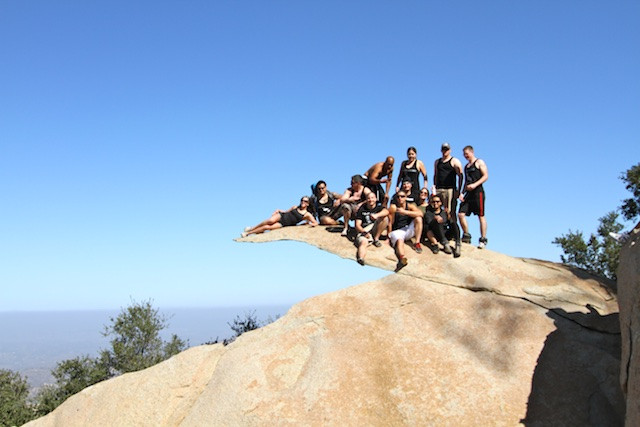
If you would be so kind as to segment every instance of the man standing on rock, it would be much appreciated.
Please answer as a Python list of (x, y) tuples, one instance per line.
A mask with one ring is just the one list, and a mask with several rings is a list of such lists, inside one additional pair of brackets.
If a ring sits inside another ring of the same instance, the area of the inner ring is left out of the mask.
[[(365, 186), (375, 193), (378, 200), (386, 207), (388, 201), (388, 197), (391, 185), (395, 159), (391, 156), (388, 156), (384, 162), (379, 162), (370, 167), (365, 174), (366, 181)], [(384, 191), (381, 184), (385, 184), (385, 189)]]
[(380, 238), (383, 231), (387, 228), (389, 211), (382, 204), (378, 202), (375, 192), (370, 192), (367, 196), (366, 201), (357, 212), (355, 223), (355, 229), (358, 234), (356, 238), (355, 243), (357, 250), (356, 260), (360, 265), (364, 265), (364, 259), (366, 255), (367, 246), (372, 243), (377, 247), (381, 247)]
[(445, 142), (441, 147), (442, 157), (436, 160), (434, 164), (434, 187), (431, 193), (439, 195), (443, 203), (442, 207), (450, 216), (449, 220), (455, 223), (457, 222), (456, 212), (457, 204), (457, 200), (461, 192), (463, 180), (462, 166), (461, 161), (451, 155), (451, 148), (449, 143)]
[(395, 271), (399, 271), (402, 268), (407, 265), (408, 261), (404, 252), (404, 242), (416, 236), (416, 241), (414, 248), (417, 253), (422, 253), (422, 248), (418, 236), (422, 236), (422, 221), (423, 213), (414, 203), (407, 203), (407, 195), (403, 189), (396, 193), (395, 199), (389, 209), (389, 219), (388, 232), (390, 245), (394, 248), (398, 261), (398, 263)]
[(468, 162), (465, 166), (464, 171), (465, 178), (464, 189), (464, 194), (460, 195), (461, 204), (458, 216), (463, 230), (462, 242), (471, 243), (471, 236), (468, 231), (468, 226), (466, 216), (472, 214), (476, 214), (479, 219), (481, 236), (479, 239), (478, 249), (484, 249), (489, 240), (486, 238), (487, 226), (485, 215), (485, 195), (483, 187), (483, 183), (488, 180), (488, 170), (484, 161), (475, 157), (473, 147), (469, 145), (463, 149), (463, 155)]

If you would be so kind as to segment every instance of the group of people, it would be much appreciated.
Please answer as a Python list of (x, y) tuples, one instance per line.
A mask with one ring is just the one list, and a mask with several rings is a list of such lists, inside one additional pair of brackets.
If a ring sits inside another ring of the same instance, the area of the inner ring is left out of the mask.
[[(341, 236), (348, 236), (355, 231), (356, 259), (363, 266), (368, 246), (382, 247), (381, 238), (385, 230), (388, 242), (394, 250), (398, 260), (396, 271), (408, 264), (405, 254), (405, 242), (413, 241), (412, 246), (417, 253), (423, 253), (422, 244), (426, 244), (435, 255), (441, 251), (457, 258), (461, 255), (461, 243), (472, 243), (466, 217), (473, 214), (479, 217), (480, 231), (478, 248), (483, 249), (487, 244), (487, 225), (485, 217), (485, 195), (483, 184), (488, 180), (488, 170), (484, 161), (476, 157), (472, 146), (465, 146), (462, 152), (467, 163), (463, 166), (460, 160), (452, 156), (450, 143), (441, 144), (441, 156), (434, 161), (433, 184), (430, 192), (425, 164), (417, 158), (416, 147), (409, 147), (406, 160), (402, 161), (395, 185), (395, 195), (389, 196), (393, 181), (395, 159), (391, 156), (371, 166), (364, 174), (352, 176), (350, 186), (341, 194), (329, 191), (326, 182), (321, 180), (312, 186), (312, 197), (302, 196), (300, 204), (285, 211), (277, 210), (267, 219), (255, 226), (245, 228), (242, 237), (301, 223), (341, 226)], [(453, 249), (450, 244), (451, 239), (456, 243)], [(350, 220), (354, 220), (354, 226), (350, 227)], [(458, 201), (460, 206), (456, 215)], [(462, 228), (462, 235), (458, 223)]]

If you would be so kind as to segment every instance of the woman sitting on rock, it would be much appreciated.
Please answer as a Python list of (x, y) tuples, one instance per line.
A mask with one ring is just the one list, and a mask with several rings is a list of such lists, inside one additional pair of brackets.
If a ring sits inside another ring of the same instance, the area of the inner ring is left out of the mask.
[(340, 202), (338, 200), (342, 195), (328, 191), (326, 181), (320, 180), (312, 187), (313, 195), (310, 200), (311, 205), (310, 209), (314, 214), (319, 223), (325, 225), (334, 225), (338, 224), (338, 220), (342, 215), (342, 214), (339, 208)]
[(305, 221), (312, 226), (318, 225), (312, 214), (308, 212), (309, 202), (309, 198), (303, 195), (298, 206), (293, 206), (287, 211), (276, 210), (270, 217), (253, 227), (247, 227), (241, 235), (245, 237), (252, 234), (259, 234), (265, 231), (277, 229), (283, 227), (296, 225), (302, 221)]

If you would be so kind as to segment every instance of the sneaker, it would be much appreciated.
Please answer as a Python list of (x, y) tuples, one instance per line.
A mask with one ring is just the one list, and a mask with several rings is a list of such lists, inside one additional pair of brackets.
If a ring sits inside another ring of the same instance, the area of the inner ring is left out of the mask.
[(241, 235), (242, 238), (244, 238), (248, 236), (247, 232), (242, 232)]
[(374, 246), (379, 248), (380, 246), (381, 248), (382, 244), (379, 240), (374, 240), (373, 243)]
[(454, 258), (457, 258), (461, 256), (461, 242), (456, 242), (456, 245), (453, 254)]
[(438, 254), (439, 252), (439, 248), (437, 244), (433, 244), (429, 246), (433, 254)]
[(471, 235), (468, 233), (463, 233), (463, 235), (461, 241), (465, 243), (471, 243)]
[(419, 254), (421, 254), (423, 250), (421, 244), (419, 243), (415, 243), (414, 247), (415, 251)]
[(443, 247), (443, 252), (447, 254), (451, 254), (452, 252), (451, 248), (448, 242), (446, 241), (442, 243)]
[(402, 257), (398, 262), (395, 271), (397, 272), (408, 264), (408, 261), (406, 257)]
[(341, 231), (341, 236), (346, 237), (348, 234), (348, 228), (344, 228), (342, 232)]
[(488, 243), (488, 239), (486, 238), (480, 238), (479, 241), (478, 249), (483, 249), (485, 248), (487, 243)]
[(358, 256), (356, 260), (357, 262), (357, 263), (363, 266), (365, 265), (364, 259), (363, 259), (359, 257)]

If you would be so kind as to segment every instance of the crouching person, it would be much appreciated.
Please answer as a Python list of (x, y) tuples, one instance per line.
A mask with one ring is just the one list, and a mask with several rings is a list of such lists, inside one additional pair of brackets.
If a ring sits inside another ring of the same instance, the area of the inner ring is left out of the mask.
[[(457, 223), (451, 219), (446, 211), (442, 207), (442, 197), (438, 194), (432, 194), (429, 205), (424, 215), (424, 227), (426, 231), (426, 235), (433, 253), (436, 255), (439, 251), (438, 241), (442, 244), (443, 250), (447, 255), (452, 253), (457, 259), (461, 254), (461, 245), (459, 229)], [(454, 238), (456, 243), (455, 249), (452, 251), (447, 234)]]
[[(423, 223), (422, 219), (423, 213), (415, 204), (406, 202), (407, 194), (401, 189), (396, 195), (395, 199), (389, 209), (389, 241), (394, 250), (398, 260), (398, 263), (395, 271), (399, 271), (402, 268), (407, 265), (408, 261), (405, 255), (405, 246), (404, 242), (410, 240), (413, 236), (422, 236), (422, 229)], [(418, 237), (416, 237), (417, 240), (414, 246), (417, 253), (422, 253), (422, 248)]]
[(388, 226), (388, 218), (389, 212), (382, 204), (378, 202), (375, 192), (371, 192), (367, 195), (365, 203), (361, 206), (356, 215), (355, 226), (356, 232), (358, 233), (355, 242), (357, 249), (356, 260), (361, 265), (365, 264), (364, 260), (368, 245), (372, 243), (377, 247), (382, 246), (379, 240), (382, 233)]

